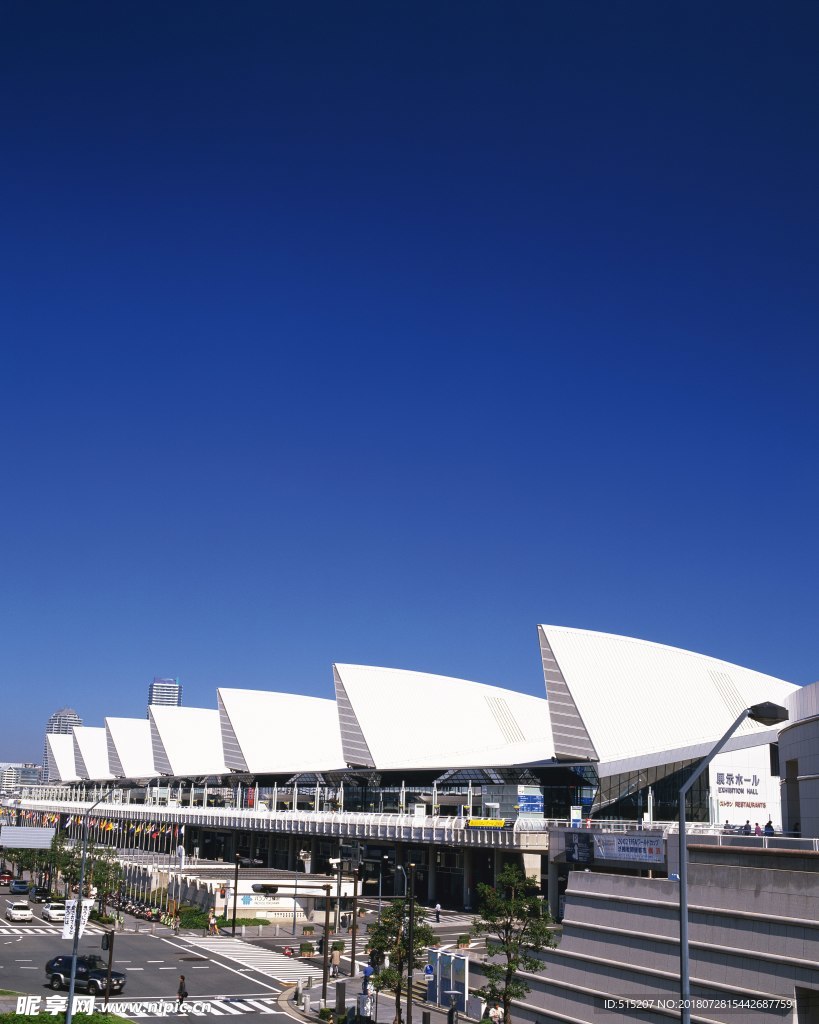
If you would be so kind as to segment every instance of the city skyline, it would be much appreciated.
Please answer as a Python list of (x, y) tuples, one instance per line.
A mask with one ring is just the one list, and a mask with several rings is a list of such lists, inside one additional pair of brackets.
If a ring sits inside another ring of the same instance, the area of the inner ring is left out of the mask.
[[(90, 0), (77, 9), (11, 4), (5, 12), (0, 79), (10, 104), (0, 181), (6, 201), (0, 284), (4, 314), (3, 470), (0, 680), (47, 710), (69, 701), (92, 726), (106, 715), (145, 718), (145, 684), (162, 672), (184, 680), (186, 706), (210, 706), (217, 686), (331, 696), (333, 662), (431, 672), (543, 696), (536, 625), (547, 622), (623, 635), (695, 651), (802, 685), (818, 678), (815, 437), (819, 436), (816, 257), (819, 229), (816, 38), (819, 6), (684, 9), (638, 2), (587, 9), (568, 4), (312, 7), (204, 2), (162, 11)], [(39, 757), (43, 721), (24, 715), (0, 752), (8, 761)]]

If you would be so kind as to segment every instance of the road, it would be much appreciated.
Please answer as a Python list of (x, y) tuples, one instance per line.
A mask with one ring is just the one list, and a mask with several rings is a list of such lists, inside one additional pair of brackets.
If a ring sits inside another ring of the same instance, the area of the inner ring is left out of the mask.
[[(128, 976), (123, 996), (115, 1000), (117, 1012), (135, 1019), (174, 1015), (179, 974), (185, 974), (191, 1015), (212, 1017), (250, 1015), (287, 1017), (279, 1004), (279, 997), (286, 986), (302, 979), (308, 987), (321, 985), (322, 959), (302, 960), (283, 956), (281, 950), (294, 940), (285, 934), (274, 939), (253, 938), (246, 942), (226, 936), (206, 937), (198, 932), (176, 936), (160, 925), (154, 935), (145, 925), (139, 933), (127, 930), (115, 935), (114, 967)], [(61, 939), (61, 925), (43, 922), (36, 907), (32, 924), (0, 923), (0, 988), (41, 998), (40, 1013), (57, 994), (49, 990), (43, 966), (50, 957), (70, 952), (70, 942)], [(458, 936), (467, 930), (472, 916), (443, 912), (440, 925), (431, 922), (444, 948), (454, 946)], [(91, 924), (80, 942), (79, 953), (106, 956), (101, 949), (102, 928)], [(164, 1001), (152, 1007), (123, 1006), (123, 1001), (131, 1005), (140, 1001)], [(361, 968), (366, 933), (361, 930), (358, 961)], [(375, 913), (369, 913), (366, 920), (375, 922)], [(332, 990), (328, 1000), (335, 1002)]]
[[(249, 1014), (286, 1016), (277, 1006), (278, 998), (285, 986), (271, 975), (271, 967), (259, 958), (253, 964), (248, 955), (249, 945), (236, 941), (235, 946), (244, 948), (245, 963), (239, 961), (229, 939), (217, 940), (227, 943), (224, 952), (234, 954), (232, 959), (216, 949), (201, 948), (199, 937), (175, 937), (167, 932), (160, 934), (119, 932), (115, 939), (115, 968), (127, 975), (126, 989), (117, 1003), (156, 1000), (174, 1001), (180, 974), (184, 974), (192, 1006), (207, 1002), (207, 1008), (196, 1016), (230, 1016)], [(27, 932), (25, 924), (0, 927), (0, 988), (42, 997), (41, 1010), (45, 1009), (45, 1000), (56, 995), (48, 987), (43, 965), (50, 957), (70, 952), (70, 941), (61, 939), (61, 930), (56, 926), (47, 930), (40, 921)], [(79, 947), (80, 955), (92, 953), (103, 956), (100, 934), (83, 935)], [(125, 1017), (148, 1017), (165, 1015), (157, 1010), (126, 1011)], [(292, 971), (292, 961), (282, 957)], [(270, 954), (260, 950), (268, 960)]]

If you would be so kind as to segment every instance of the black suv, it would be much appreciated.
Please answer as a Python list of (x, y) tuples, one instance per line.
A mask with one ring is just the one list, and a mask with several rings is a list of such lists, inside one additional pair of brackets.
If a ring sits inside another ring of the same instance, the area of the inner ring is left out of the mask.
[[(80, 990), (86, 989), (90, 994), (99, 995), (105, 992), (107, 976), (107, 963), (100, 957), (95, 955), (77, 956), (75, 987)], [(58, 990), (69, 986), (72, 957), (64, 955), (53, 958), (47, 962), (45, 969), (49, 984), (52, 989)], [(111, 993), (121, 992), (125, 985), (126, 975), (117, 971), (111, 971)]]

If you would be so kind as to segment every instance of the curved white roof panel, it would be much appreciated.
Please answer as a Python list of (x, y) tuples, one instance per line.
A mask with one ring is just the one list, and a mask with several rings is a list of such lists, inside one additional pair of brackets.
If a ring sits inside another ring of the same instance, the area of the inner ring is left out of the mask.
[(75, 750), (73, 734), (46, 734), (46, 749), (48, 765), (48, 774), (49, 782), (74, 782), (79, 781), (75, 760)]
[(102, 781), (113, 779), (109, 766), (106, 731), (104, 727), (73, 726), (72, 730), (74, 741), (76, 771), (82, 779)]
[(163, 775), (178, 776), (192, 775), (197, 776), (227, 774), (222, 746), (219, 711), (215, 710), (175, 706), (149, 705), (149, 711), (154, 760), (156, 772)]
[(157, 774), (154, 762), (150, 720), (146, 719), (119, 718), (113, 717), (105, 719), (105, 726), (110, 770), (115, 777), (129, 779), (149, 778)]
[(387, 769), (420, 768), (491, 767), (538, 763), (555, 756), (546, 700), (537, 697), (461, 679), (397, 669), (338, 664), (333, 668), (345, 761), (349, 764)]
[(336, 703), (332, 700), (286, 693), (226, 688), (218, 688), (217, 693), (225, 761), (228, 768), (256, 773), (298, 772), (338, 770), (345, 768)]
[[(784, 705), (789, 695), (799, 688), (794, 684), (707, 656), (638, 639), (558, 626), (540, 625), (539, 634), (548, 701), (557, 754), (561, 759), (599, 759), (601, 772), (606, 774), (703, 756), (745, 708), (765, 700)], [(746, 720), (724, 749), (730, 750), (775, 741), (777, 730)]]

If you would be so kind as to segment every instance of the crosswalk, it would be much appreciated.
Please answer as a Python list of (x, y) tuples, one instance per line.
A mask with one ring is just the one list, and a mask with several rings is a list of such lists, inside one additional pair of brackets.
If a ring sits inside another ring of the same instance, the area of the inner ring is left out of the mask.
[(323, 963), (319, 958), (312, 963), (301, 959), (290, 957), (248, 942), (226, 936), (208, 936), (187, 940), (189, 945), (223, 957), (275, 980), (287, 983), (294, 983), (300, 979), (308, 980), (311, 984), (323, 975)]
[[(469, 929), (476, 919), (475, 913), (458, 913), (445, 911), (441, 916), (440, 927), (458, 927), (465, 931)], [(434, 912), (428, 912), (427, 921), (432, 927), (436, 927), (436, 923), (434, 919)]]
[(284, 1015), (284, 1011), (277, 1008), (277, 999), (265, 997), (252, 998), (248, 997), (242, 998), (233, 997), (224, 999), (208, 998), (187, 1003), (181, 1014), (177, 1012), (173, 1001), (164, 1000), (153, 1002), (149, 1000), (142, 1002), (112, 1001), (109, 1005), (109, 1010), (121, 1017), (134, 1020), (158, 1017), (212, 1017), (243, 1015), (247, 1014)]
[[(41, 925), (23, 925), (18, 926), (0, 925), (0, 936), (37, 935), (56, 935), (58, 936), (62, 934), (62, 925), (55, 926)], [(106, 930), (98, 927), (86, 926), (82, 935), (101, 935)]]

